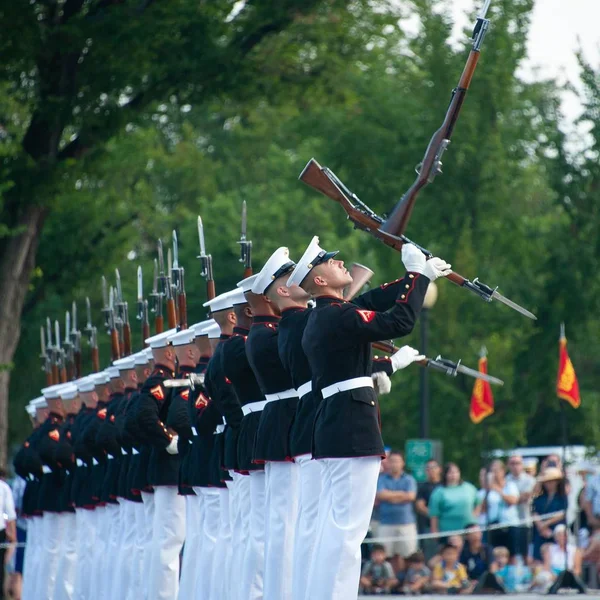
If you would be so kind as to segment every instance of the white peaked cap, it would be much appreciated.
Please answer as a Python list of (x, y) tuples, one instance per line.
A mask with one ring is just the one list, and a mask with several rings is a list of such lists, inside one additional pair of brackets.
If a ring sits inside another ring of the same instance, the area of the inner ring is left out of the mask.
[(57, 384), (41, 389), (42, 393), (45, 399), (57, 399), (60, 397), (59, 390), (66, 384)]
[(274, 280), (292, 270), (295, 264), (289, 257), (289, 251), (287, 247), (280, 247), (269, 258), (261, 270), (253, 284), (251, 291), (256, 294), (264, 294)]
[(175, 333), (168, 337), (168, 341), (174, 346), (180, 346), (194, 343), (195, 334), (195, 330), (192, 328), (188, 328)]
[(246, 278), (242, 280), (236, 284), (238, 288), (242, 290), (245, 293), (251, 291), (254, 284), (257, 278), (259, 277), (260, 273), (258, 273)]
[(215, 324), (210, 326), (207, 330), (208, 335), (209, 339), (217, 339), (220, 337), (221, 331), (220, 327), (216, 322)]
[(77, 386), (73, 383), (69, 383), (64, 385), (59, 392), (61, 399), (66, 400), (70, 400), (76, 398), (78, 394), (78, 390)]
[(337, 255), (339, 251), (328, 252), (319, 246), (319, 240), (318, 236), (314, 236), (292, 273), (287, 281), (287, 286), (298, 285), (302, 283), (313, 267)]
[(248, 301), (245, 296), (244, 291), (240, 288), (238, 288), (233, 294), (232, 304), (235, 306), (246, 304), (248, 303)]
[(119, 371), (123, 371), (130, 370), (135, 368), (135, 355), (131, 355), (126, 357), (113, 361), (113, 366), (117, 368)]
[(100, 371), (102, 372), (92, 374), (90, 377), (94, 380), (95, 385), (99, 385), (106, 384), (110, 381), (110, 377), (108, 373), (105, 371)]
[(76, 382), (79, 392), (89, 392), (94, 391), (96, 383), (93, 376), (89, 376), (78, 380)]
[(177, 330), (174, 328), (169, 330), (153, 336), (146, 339), (145, 343), (149, 345), (151, 349), (159, 349), (167, 346), (169, 342), (168, 341), (169, 336), (173, 335)]
[(146, 348), (141, 352), (144, 352), (148, 361), (153, 360), (152, 348), (150, 347)]
[(119, 368), (115, 366), (110, 366), (105, 369), (105, 371), (108, 375), (110, 379), (115, 379), (120, 377)]
[(133, 355), (134, 361), (136, 366), (142, 366), (148, 364), (149, 360), (146, 350), (143, 350), (138, 352)]
[(195, 334), (196, 338), (204, 335), (208, 335), (208, 328), (215, 324), (215, 319), (208, 319), (192, 325), (189, 327), (194, 329)]
[(238, 290), (232, 290), (219, 295), (203, 304), (204, 307), (208, 307), (212, 313), (233, 308), (233, 299)]
[(39, 397), (31, 401), (30, 404), (36, 409), (47, 408), (47, 404), (46, 399), (42, 396)]
[(36, 408), (32, 403), (28, 403), (25, 408), (26, 411), (28, 415), (32, 418), (34, 418), (36, 413)]

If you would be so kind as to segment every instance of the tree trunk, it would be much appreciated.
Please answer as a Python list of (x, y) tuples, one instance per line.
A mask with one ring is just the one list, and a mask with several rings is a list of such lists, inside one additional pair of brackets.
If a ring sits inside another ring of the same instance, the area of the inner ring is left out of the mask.
[(11, 364), (20, 338), (20, 318), (34, 264), (42, 227), (48, 210), (39, 206), (30, 206), (25, 211), (17, 226), (20, 232), (17, 236), (6, 238), (0, 248), (0, 406), (0, 465), (5, 465), (7, 458), (8, 402)]

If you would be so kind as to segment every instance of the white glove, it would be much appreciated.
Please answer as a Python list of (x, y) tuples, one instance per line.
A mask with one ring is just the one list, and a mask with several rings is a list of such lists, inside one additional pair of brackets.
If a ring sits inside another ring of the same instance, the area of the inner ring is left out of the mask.
[(382, 395), (390, 393), (391, 389), (391, 381), (389, 377), (385, 372), (381, 371), (372, 374), (372, 378), (374, 385), (375, 390), (378, 395)]
[(437, 257), (433, 257), (427, 261), (422, 273), (424, 275), (430, 279), (430, 281), (433, 281), (440, 277), (445, 277), (451, 273), (451, 265), (443, 259)]
[(405, 244), (402, 247), (402, 261), (405, 267), (408, 272), (423, 273), (427, 261), (425, 255), (412, 244)]
[(167, 447), (166, 446), (166, 450), (169, 454), (174, 455), (178, 454), (178, 435), (176, 435), (172, 437), (171, 441)]
[(425, 359), (425, 355), (420, 355), (419, 351), (409, 346), (404, 346), (390, 357), (393, 369), (393, 372), (405, 368), (414, 362)]

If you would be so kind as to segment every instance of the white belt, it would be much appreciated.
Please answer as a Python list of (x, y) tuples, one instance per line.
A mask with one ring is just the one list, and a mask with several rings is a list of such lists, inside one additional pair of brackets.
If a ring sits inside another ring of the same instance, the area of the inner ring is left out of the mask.
[(265, 397), (267, 404), (274, 401), (290, 398), (298, 397), (297, 391), (293, 388), (274, 394), (266, 394)]
[(191, 428), (191, 430), (194, 437), (198, 436), (198, 434), (196, 429), (193, 425)]
[(297, 390), (298, 397), (301, 398), (305, 395), (312, 391), (312, 381), (308, 381), (300, 386)]
[(132, 449), (132, 454), (134, 455), (138, 455), (139, 453), (139, 451), (137, 449), (133, 448)]
[(121, 449), (122, 455), (127, 455), (128, 453), (125, 448), (123, 448)]
[(216, 428), (214, 434), (218, 434), (223, 433), (225, 428), (225, 424), (220, 424), (216, 426)]
[(339, 382), (323, 388), (321, 392), (324, 399), (328, 398), (339, 392), (342, 392), (364, 387), (374, 388), (372, 378), (366, 376), (364, 377), (358, 377)]
[(43, 465), (42, 468), (42, 470), (44, 474), (48, 474), (52, 473), (52, 471), (47, 465)]
[(109, 460), (111, 460), (115, 457), (112, 455), (107, 453), (107, 459)]
[(98, 463), (97, 459), (93, 458), (93, 463), (92, 461), (93, 466), (97, 466), (99, 465), (99, 461)]
[(79, 468), (80, 467), (84, 466), (84, 463), (82, 459), (78, 458), (76, 460), (76, 464)]
[(242, 406), (242, 411), (244, 416), (254, 412), (258, 412), (262, 411), (267, 403), (267, 400), (262, 400), (260, 401), (252, 402)]

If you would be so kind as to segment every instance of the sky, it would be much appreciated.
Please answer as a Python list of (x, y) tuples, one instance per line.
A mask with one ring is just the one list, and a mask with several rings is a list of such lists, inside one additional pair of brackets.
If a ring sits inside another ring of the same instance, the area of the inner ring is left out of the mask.
[[(579, 70), (574, 52), (581, 48), (585, 56), (596, 68), (600, 66), (600, 0), (536, 0), (528, 41), (528, 57), (519, 74), (524, 78), (529, 80), (541, 77), (557, 77), (560, 83), (570, 82), (577, 87)], [(475, 20), (475, 15), (482, 4), (482, 0), (451, 0), (452, 8), (455, 18), (455, 30), (458, 37), (464, 27)], [(563, 96), (562, 108), (565, 116), (565, 127), (569, 131), (582, 108), (575, 94), (566, 92)], [(488, 35), (494, 35), (492, 30)]]

